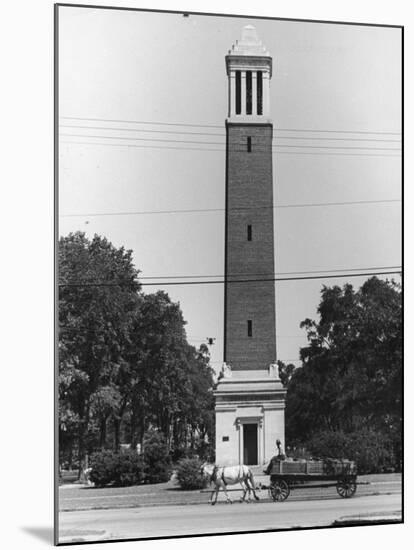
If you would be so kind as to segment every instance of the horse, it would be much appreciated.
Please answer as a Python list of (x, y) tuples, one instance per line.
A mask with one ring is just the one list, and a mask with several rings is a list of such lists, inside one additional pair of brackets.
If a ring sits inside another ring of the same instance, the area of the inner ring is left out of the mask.
[[(233, 485), (239, 483), (244, 491), (240, 501), (241, 502), (245, 501), (246, 493), (248, 492), (248, 502), (250, 502), (250, 496), (252, 491), (256, 500), (260, 500), (256, 493), (256, 489), (253, 474), (249, 467), (245, 465), (229, 466), (222, 467), (211, 464), (203, 464), (201, 468), (201, 472), (203, 476), (209, 479), (210, 483), (214, 483), (215, 487), (211, 494), (210, 503), (213, 506), (217, 501), (218, 493), (221, 487), (225, 494), (227, 502), (232, 503), (232, 501), (229, 497), (227, 491), (227, 485)], [(213, 500), (214, 494), (216, 499)]]

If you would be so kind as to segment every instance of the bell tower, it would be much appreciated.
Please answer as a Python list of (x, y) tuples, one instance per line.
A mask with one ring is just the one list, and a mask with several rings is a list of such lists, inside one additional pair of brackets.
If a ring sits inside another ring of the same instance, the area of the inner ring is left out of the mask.
[(284, 411), (285, 391), (279, 379), (276, 356), (273, 202), (272, 148), (273, 126), (270, 116), (270, 80), (272, 76), (272, 58), (259, 38), (254, 27), (248, 24), (242, 31), (242, 38), (234, 44), (225, 59), (228, 79), (228, 117), (226, 121), (226, 207), (225, 236), (224, 359), (222, 374), (216, 389), (216, 463), (221, 464), (239, 464), (260, 465), (268, 461), (275, 451), (275, 439), (284, 440)]

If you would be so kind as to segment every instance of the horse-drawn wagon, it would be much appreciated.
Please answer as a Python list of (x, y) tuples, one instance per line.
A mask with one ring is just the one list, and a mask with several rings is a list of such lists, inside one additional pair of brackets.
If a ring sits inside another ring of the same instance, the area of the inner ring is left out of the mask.
[(272, 460), (266, 473), (270, 476), (270, 484), (268, 487), (269, 494), (272, 499), (279, 502), (286, 500), (293, 489), (336, 487), (337, 493), (343, 498), (350, 498), (355, 494), (357, 486), (357, 472), (355, 462), (343, 459), (325, 459), (323, 460), (304, 460), (300, 461), (288, 460)]

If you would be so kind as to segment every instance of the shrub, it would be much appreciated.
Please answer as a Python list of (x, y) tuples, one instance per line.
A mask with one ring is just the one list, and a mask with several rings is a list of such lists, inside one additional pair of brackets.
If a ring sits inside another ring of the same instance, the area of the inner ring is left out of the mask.
[(345, 433), (341, 431), (333, 432), (326, 432), (314, 435), (308, 442), (307, 446), (314, 456), (323, 457), (347, 458), (356, 461), (359, 474), (384, 472), (394, 466), (394, 455), (392, 449), (392, 443), (387, 437), (380, 433), (373, 430), (364, 429), (356, 432)]
[(201, 468), (202, 464), (200, 460), (195, 458), (183, 458), (178, 464), (176, 476), (181, 488), (187, 490), (195, 489), (199, 489), (203, 488), (206, 484), (206, 480), (201, 472)]
[(144, 466), (141, 459), (135, 451), (116, 452), (108, 450), (104, 450), (93, 454), (90, 461), (90, 466), (92, 469), (90, 475), (90, 480), (98, 487), (102, 487), (111, 484), (118, 486), (126, 486), (140, 484), (144, 478)]
[(114, 475), (116, 468), (116, 454), (112, 451), (105, 450), (91, 454), (90, 463), (91, 470), (89, 478), (98, 487), (102, 487), (111, 483), (114, 481)]
[(162, 433), (151, 429), (144, 435), (143, 446), (143, 457), (145, 468), (146, 481), (150, 483), (159, 483), (168, 481), (171, 475), (171, 460), (165, 439)]
[(141, 457), (137, 453), (135, 450), (126, 450), (118, 453), (117, 469), (115, 473), (115, 484), (121, 486), (137, 485), (143, 481), (145, 477), (144, 470), (144, 464)]

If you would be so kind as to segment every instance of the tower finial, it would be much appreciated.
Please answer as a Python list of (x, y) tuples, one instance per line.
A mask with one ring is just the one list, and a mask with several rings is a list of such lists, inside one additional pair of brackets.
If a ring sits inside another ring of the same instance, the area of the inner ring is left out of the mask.
[(271, 56), (265, 46), (259, 38), (255, 27), (249, 24), (242, 27), (241, 40), (237, 40), (229, 52), (229, 55), (244, 55), (267, 56)]
[(249, 24), (242, 27), (241, 40), (236, 41), (226, 57), (226, 66), (229, 79), (229, 101), (228, 122), (270, 123), (270, 81), (272, 74), (272, 58), (264, 45), (258, 36), (256, 29), (253, 25)]

